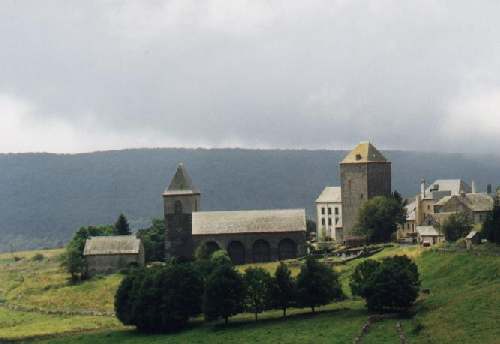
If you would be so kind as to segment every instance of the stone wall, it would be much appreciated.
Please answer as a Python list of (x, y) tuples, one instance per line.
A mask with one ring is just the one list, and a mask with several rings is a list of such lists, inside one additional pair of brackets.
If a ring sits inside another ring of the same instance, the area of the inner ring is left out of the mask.
[(87, 265), (87, 272), (89, 276), (93, 276), (97, 274), (109, 274), (118, 272), (123, 269), (128, 268), (132, 264), (136, 264), (139, 266), (144, 266), (144, 250), (141, 250), (139, 254), (125, 254), (103, 255), (94, 255), (85, 257)]

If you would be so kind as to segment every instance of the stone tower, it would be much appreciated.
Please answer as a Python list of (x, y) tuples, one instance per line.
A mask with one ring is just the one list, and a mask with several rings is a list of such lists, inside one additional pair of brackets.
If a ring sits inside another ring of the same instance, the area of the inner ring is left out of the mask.
[(175, 257), (180, 258), (191, 258), (193, 254), (192, 229), (192, 213), (198, 211), (200, 206), (200, 192), (193, 184), (191, 179), (182, 163), (180, 163), (174, 176), (170, 184), (163, 194), (164, 204), (164, 211), (166, 228), (165, 237), (165, 258)]
[(353, 235), (352, 229), (356, 223), (359, 209), (365, 201), (376, 196), (389, 196), (391, 193), (391, 163), (369, 142), (361, 142), (348, 154), (340, 164), (343, 226), (343, 233), (345, 238)]

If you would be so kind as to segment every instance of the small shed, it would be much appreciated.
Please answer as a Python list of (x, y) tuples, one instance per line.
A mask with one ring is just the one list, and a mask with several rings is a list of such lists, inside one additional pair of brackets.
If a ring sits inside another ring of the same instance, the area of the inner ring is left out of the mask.
[(84, 249), (84, 255), (87, 266), (87, 275), (92, 276), (98, 274), (108, 274), (117, 272), (123, 269), (134, 265), (140, 267), (144, 266), (144, 249), (142, 241), (133, 235), (123, 235), (121, 236), (103, 236), (91, 237), (86, 241)]
[(416, 231), (417, 229), (418, 237), (418, 241), (422, 246), (427, 247), (440, 243), (444, 241), (444, 235), (439, 232), (432, 226), (417, 226)]
[(472, 245), (476, 245), (481, 243), (481, 237), (477, 231), (472, 231), (465, 237), (466, 247), (467, 249), (471, 249)]

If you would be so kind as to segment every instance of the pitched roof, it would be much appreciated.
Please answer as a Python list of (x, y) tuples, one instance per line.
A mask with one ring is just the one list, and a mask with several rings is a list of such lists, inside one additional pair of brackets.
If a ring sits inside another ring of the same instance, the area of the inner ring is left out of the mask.
[(471, 231), (466, 237), (466, 239), (471, 239), (475, 237), (478, 233), (477, 231)]
[(418, 226), (417, 225), (416, 230), (420, 236), (442, 236), (442, 234), (437, 231), (433, 226)]
[(341, 163), (341, 164), (356, 163), (361, 163), (384, 162), (388, 162), (386, 158), (369, 142), (361, 142), (349, 153), (347, 155)]
[(260, 210), (238, 211), (224, 211), (194, 212), (192, 215), (192, 235), (198, 235), (229, 234), (252, 233), (296, 232), (306, 232), (306, 218), (304, 209), (284, 209), (282, 210)]
[(200, 192), (198, 188), (193, 185), (191, 178), (188, 173), (186, 169), (182, 163), (179, 163), (175, 174), (171, 181), (169, 187), (164, 191), (163, 195), (171, 195), (194, 194), (199, 194)]
[(325, 187), (319, 196), (316, 200), (317, 203), (334, 202), (341, 202), (341, 187)]
[(456, 195), (443, 197), (440, 201), (435, 204), (437, 206), (443, 206), (447, 204), (451, 199), (456, 199), (459, 201), (472, 211), (479, 212), (492, 211), (494, 204), (494, 199), (487, 194), (483, 193), (468, 193), (464, 195)]
[(438, 192), (450, 191), (452, 195), (458, 195), (463, 192), (468, 193), (472, 191), (471, 187), (461, 179), (438, 179), (431, 184), (426, 190), (426, 194), (430, 195), (432, 191), (440, 191)]
[(85, 244), (84, 251), (84, 256), (93, 255), (100, 255), (123, 254), (138, 254), (140, 250), (141, 240), (133, 235), (124, 235), (120, 236), (103, 236), (91, 237), (87, 239)]

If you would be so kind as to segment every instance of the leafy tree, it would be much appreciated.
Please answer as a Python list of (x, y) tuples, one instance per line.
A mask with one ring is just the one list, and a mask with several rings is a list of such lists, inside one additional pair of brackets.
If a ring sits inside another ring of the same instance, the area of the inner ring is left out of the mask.
[(364, 295), (363, 296), (366, 300), (368, 309), (372, 311), (381, 312), (403, 311), (408, 309), (414, 302), (418, 295), (420, 284), (418, 269), (415, 263), (406, 256), (394, 256), (396, 257), (385, 258), (379, 266), (370, 275), (365, 281), (361, 289)]
[(179, 263), (171, 262), (165, 266), (142, 269), (136, 271), (124, 278), (115, 296), (115, 309), (117, 316), (124, 325), (135, 325), (140, 332), (170, 332), (182, 329), (187, 323), (190, 317), (201, 313), (201, 303), (203, 291), (203, 281), (190, 263)]
[(209, 249), (206, 244), (207, 243), (203, 243), (199, 245), (198, 245), (195, 250), (194, 255), (195, 260), (209, 260), (211, 257), (211, 253)]
[(131, 233), (129, 225), (127, 220), (124, 214), (120, 214), (114, 226), (114, 234), (117, 235), (130, 235)]
[(368, 280), (372, 277), (374, 273), (380, 266), (380, 262), (368, 259), (357, 265), (351, 277), (350, 285), (353, 295), (357, 295), (362, 297), (366, 297), (366, 290), (365, 290)]
[(214, 252), (213, 252), (210, 259), (211, 263), (214, 267), (222, 265), (228, 265), (232, 266), (233, 264), (231, 259), (228, 254), (229, 253), (225, 250), (218, 250)]
[(306, 219), (306, 229), (308, 238), (311, 237), (312, 233), (316, 234), (317, 227), (316, 222), (310, 219)]
[(236, 271), (232, 265), (227, 264), (223, 264), (216, 267), (208, 277), (206, 281), (204, 297), (203, 298), (203, 311), (207, 320), (214, 320), (220, 317), (223, 317), (226, 325), (230, 316), (238, 314), (243, 310), (245, 294), (245, 288), (242, 276)]
[(145, 262), (163, 261), (165, 258), (165, 223), (164, 219), (153, 219), (152, 224), (149, 228), (144, 229), (140, 229), (137, 233), (137, 237), (141, 239), (143, 243), (145, 252)]
[(245, 270), (244, 278), (246, 294), (245, 301), (245, 308), (249, 311), (253, 312), (255, 316), (257, 322), (258, 314), (269, 308), (271, 301), (271, 295), (272, 277), (268, 272), (261, 268), (253, 268), (251, 267)]
[(271, 293), (271, 297), (273, 304), (273, 306), (283, 310), (283, 317), (286, 317), (286, 313), (287, 309), (294, 299), (295, 293), (295, 282), (287, 265), (282, 262), (281, 261), (276, 270), (272, 285)]
[(441, 227), (441, 230), (444, 235), (446, 240), (452, 242), (464, 237), (472, 230), (473, 226), (472, 222), (470, 218), (467, 214), (463, 213), (457, 213), (449, 216), (444, 222)]
[(357, 223), (355, 227), (355, 232), (358, 234), (367, 236), (367, 240), (372, 243), (391, 241), (391, 235), (397, 231), (397, 225), (405, 223), (406, 217), (406, 211), (404, 207), (404, 203), (398, 193), (396, 191), (395, 195), (390, 197), (380, 196), (375, 197), (365, 202), (359, 210)]
[(482, 235), (489, 241), (500, 245), (500, 198), (496, 197), (494, 207), (492, 211), (487, 217), (483, 225)]
[(315, 307), (327, 304), (336, 299), (341, 299), (343, 296), (337, 273), (330, 268), (311, 257), (308, 257), (299, 274), (297, 278), (297, 303), (303, 307), (311, 307), (312, 312), (315, 313)]

